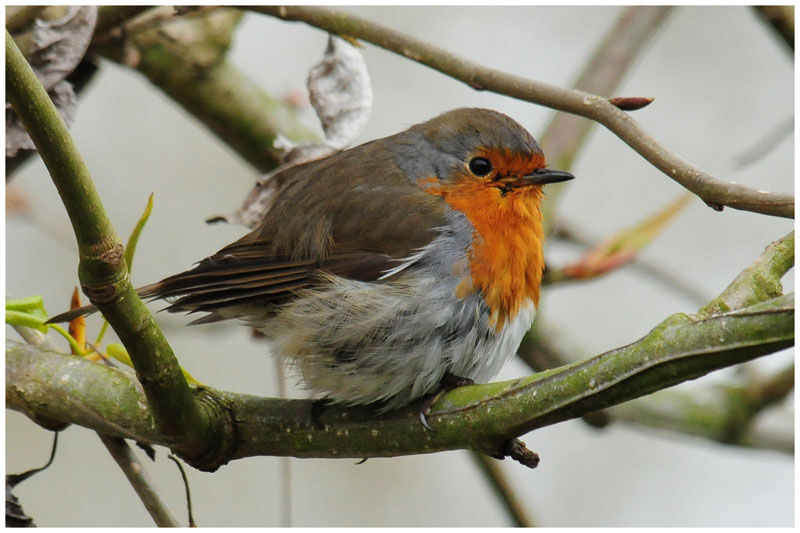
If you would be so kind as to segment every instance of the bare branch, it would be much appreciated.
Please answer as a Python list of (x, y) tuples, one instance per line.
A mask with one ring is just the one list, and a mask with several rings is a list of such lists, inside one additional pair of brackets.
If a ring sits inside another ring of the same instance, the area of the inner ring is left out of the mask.
[(156, 524), (160, 527), (181, 527), (167, 505), (155, 490), (152, 482), (143, 466), (130, 447), (124, 439), (100, 434), (99, 437), (121, 469), (143, 503)]
[(753, 6), (753, 8), (761, 17), (767, 23), (768, 23), (775, 32), (792, 51), (794, 50), (794, 6), (790, 5), (783, 5), (781, 6)]
[(362, 18), (340, 12), (318, 7), (248, 6), (247, 9), (291, 21), (300, 21), (335, 34), (361, 39), (430, 67), (465, 83), (478, 90), (487, 90), (585, 117), (601, 123), (661, 171), (701, 198), (709, 205), (720, 211), (724, 206), (759, 213), (790, 218), (794, 217), (794, 197), (790, 194), (759, 191), (736, 183), (723, 181), (698, 168), (661, 145), (627, 114), (602, 97), (576, 90), (569, 90), (489, 68)]
[(472, 453), (471, 456), (491, 485), (494, 492), (505, 508), (515, 527), (535, 527), (535, 524), (516, 495), (514, 490), (496, 459), (477, 453)]

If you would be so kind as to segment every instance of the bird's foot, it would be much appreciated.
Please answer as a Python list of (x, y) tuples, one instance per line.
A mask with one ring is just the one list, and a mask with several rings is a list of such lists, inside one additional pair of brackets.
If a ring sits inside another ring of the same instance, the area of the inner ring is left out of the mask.
[(436, 431), (428, 422), (427, 418), (431, 413), (432, 406), (436, 403), (441, 396), (450, 391), (461, 386), (474, 385), (473, 379), (457, 376), (447, 371), (443, 376), (439, 384), (439, 389), (435, 392), (425, 397), (419, 409), (419, 417), (423, 427), (430, 431)]

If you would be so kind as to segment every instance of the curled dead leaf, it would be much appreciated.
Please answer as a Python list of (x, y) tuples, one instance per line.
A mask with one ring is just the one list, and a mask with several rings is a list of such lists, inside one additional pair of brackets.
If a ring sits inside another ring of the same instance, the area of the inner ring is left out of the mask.
[[(35, 19), (32, 30), (19, 38), (27, 43), (25, 47), (26, 57), (38, 78), (50, 96), (57, 109), (66, 123), (71, 124), (74, 117), (77, 101), (72, 86), (66, 79), (79, 64), (87, 49), (94, 31), (97, 18), (97, 6), (69, 6), (63, 16), (50, 20)], [(13, 157), (21, 150), (34, 150), (35, 146), (11, 106), (6, 102), (6, 157)]]
[(363, 57), (358, 48), (345, 39), (331, 35), (322, 60), (310, 70), (307, 80), (310, 101), (321, 123), (325, 136), (324, 142), (296, 144), (279, 135), (273, 146), (281, 153), (284, 164), (277, 169), (260, 177), (238, 210), (228, 215), (217, 215), (207, 219), (208, 223), (225, 222), (240, 224), (252, 229), (256, 227), (270, 208), (280, 184), (272, 177), (290, 166), (323, 158), (350, 146), (362, 131), (371, 113), (373, 98), (370, 79)]

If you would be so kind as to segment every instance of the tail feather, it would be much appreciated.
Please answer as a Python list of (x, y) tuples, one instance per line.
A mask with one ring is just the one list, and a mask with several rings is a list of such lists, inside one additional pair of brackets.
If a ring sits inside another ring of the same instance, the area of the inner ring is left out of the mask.
[[(70, 322), (78, 317), (92, 314), (98, 311), (98, 308), (92, 304), (87, 305), (61, 313), (49, 318), (44, 324), (53, 324)], [(150, 298), (156, 296), (160, 282), (135, 289), (137, 293), (140, 297)]]
[(70, 322), (78, 317), (91, 314), (97, 311), (97, 307), (93, 305), (89, 305), (70, 310), (51, 317), (44, 324), (53, 324)]
[[(223, 320), (231, 314), (219, 312), (225, 309), (256, 304), (265, 308), (277, 305), (293, 297), (301, 290), (318, 283), (320, 272), (362, 281), (378, 281), (388, 270), (396, 267), (402, 261), (383, 254), (367, 251), (338, 250), (324, 259), (313, 260), (294, 260), (288, 257), (271, 256), (272, 249), (267, 243), (260, 243), (234, 244), (203, 260), (193, 269), (168, 277), (156, 283), (135, 290), (142, 299), (164, 299), (171, 304), (165, 308), (168, 312), (209, 313), (191, 323), (205, 323)], [(96, 312), (97, 308), (93, 304), (59, 314), (49, 319), (47, 323), (68, 322), (80, 316)]]

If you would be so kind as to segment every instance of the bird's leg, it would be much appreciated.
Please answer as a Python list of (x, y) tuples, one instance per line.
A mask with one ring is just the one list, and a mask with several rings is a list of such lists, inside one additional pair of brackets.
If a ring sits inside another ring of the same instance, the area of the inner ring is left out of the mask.
[(437, 391), (426, 396), (420, 406), (419, 413), (420, 421), (425, 428), (431, 431), (435, 431), (435, 429), (429, 425), (427, 418), (431, 413), (432, 407), (441, 396), (450, 391), (461, 386), (474, 385), (474, 380), (458, 376), (446, 371), (441, 380)]

